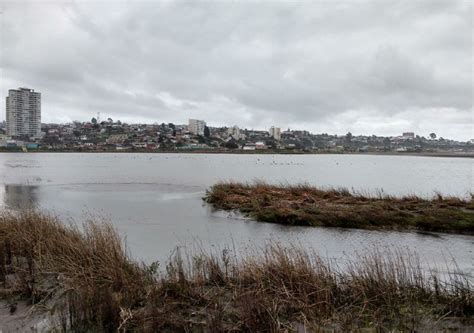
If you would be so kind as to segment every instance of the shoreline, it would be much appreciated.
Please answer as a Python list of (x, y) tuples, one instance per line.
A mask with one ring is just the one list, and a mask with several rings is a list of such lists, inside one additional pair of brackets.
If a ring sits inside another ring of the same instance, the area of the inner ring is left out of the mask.
[(260, 151), (236, 151), (228, 150), (224, 151), (208, 150), (166, 150), (160, 151), (130, 150), (114, 151), (116, 150), (97, 151), (83, 150), (85, 151), (73, 150), (69, 151), (65, 150), (58, 151), (50, 150), (32, 150), (27, 152), (7, 150), (0, 150), (0, 153), (22, 154), (35, 153), (59, 153), (57, 154), (68, 153), (108, 154), (123, 154), (127, 153), (142, 154), (207, 154), (240, 155), (339, 155), (384, 156), (408, 156), (425, 157), (468, 158), (474, 158), (474, 152), (470, 153), (433, 152), (314, 152), (292, 151), (280, 151), (276, 150)]

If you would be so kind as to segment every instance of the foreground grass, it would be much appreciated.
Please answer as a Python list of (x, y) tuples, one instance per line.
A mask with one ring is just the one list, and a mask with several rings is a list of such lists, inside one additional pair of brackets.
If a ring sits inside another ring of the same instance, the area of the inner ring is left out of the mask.
[(200, 254), (184, 260), (178, 252), (160, 271), (157, 264), (147, 265), (136, 263), (128, 257), (116, 232), (107, 224), (86, 223), (82, 229), (65, 225), (53, 217), (34, 212), (26, 212), (21, 214), (4, 213), (0, 218), (0, 298), (9, 303), (14, 313), (16, 301), (29, 301), (37, 311), (48, 311), (51, 315), (53, 328), (57, 331), (209, 332), (287, 332), (305, 329), (309, 332), (319, 332), (322, 328), (337, 331), (346, 331), (367, 328), (378, 331), (395, 329), (402, 331), (449, 329), (472, 327), (474, 314), (473, 289), (466, 277), (452, 273), (442, 283), (437, 275), (424, 273), (414, 257), (371, 255), (341, 271), (315, 254), (300, 250), (271, 246), (260, 254), (239, 259), (230, 256), (227, 250), (217, 256)]
[(474, 199), (466, 200), (454, 197), (443, 197), (438, 194), (436, 198), (429, 200), (414, 196), (407, 196), (398, 198), (381, 194), (375, 197), (352, 193), (345, 189), (336, 189), (324, 190), (305, 185), (291, 186), (276, 186), (263, 183), (248, 184), (236, 183), (220, 183), (213, 186), (208, 190), (204, 199), (218, 209), (233, 210), (238, 210), (259, 221), (291, 225), (360, 228), (373, 229), (378, 228), (408, 230), (413, 229), (428, 231), (474, 234)]

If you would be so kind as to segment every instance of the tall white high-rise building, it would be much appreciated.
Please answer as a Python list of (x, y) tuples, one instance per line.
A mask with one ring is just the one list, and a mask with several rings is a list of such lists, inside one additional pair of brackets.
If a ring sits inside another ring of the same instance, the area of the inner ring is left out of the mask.
[(188, 126), (188, 130), (192, 133), (196, 135), (204, 135), (204, 131), (206, 124), (206, 122), (202, 120), (193, 119), (189, 119)]
[(13, 89), (9, 90), (9, 94), (6, 98), (6, 125), (7, 135), (12, 137), (25, 136), (32, 138), (40, 137), (41, 131), (41, 94), (32, 89), (24, 88), (18, 88), (17, 90)]
[(278, 141), (282, 140), (281, 139), (281, 129), (277, 127), (273, 127), (273, 126), (269, 129), (269, 133), (271, 137)]

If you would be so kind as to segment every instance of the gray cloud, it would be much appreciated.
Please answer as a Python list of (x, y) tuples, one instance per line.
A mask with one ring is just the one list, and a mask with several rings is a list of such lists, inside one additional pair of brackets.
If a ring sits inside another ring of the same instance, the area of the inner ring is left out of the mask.
[(190, 117), (202, 118), (212, 125), (237, 125), (250, 128), (266, 128), (272, 125), (326, 132), (393, 135), (403, 131), (413, 130), (424, 136), (433, 130), (442, 136), (467, 139), (474, 136), (472, 124), (472, 4), (468, 1), (419, 1), (375, 2), (355, 1), (351, 2), (288, 3), (284, 2), (152, 2), (4, 3), (1, 16), (1, 93), (3, 98), (10, 87), (29, 86), (43, 93), (43, 117), (45, 121), (86, 120), (98, 113), (131, 122), (185, 122)]

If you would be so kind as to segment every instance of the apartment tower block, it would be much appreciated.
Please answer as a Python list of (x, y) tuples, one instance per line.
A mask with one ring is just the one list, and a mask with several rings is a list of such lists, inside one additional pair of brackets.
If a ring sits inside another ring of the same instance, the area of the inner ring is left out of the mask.
[(13, 89), (9, 90), (9, 94), (6, 98), (6, 128), (8, 136), (17, 137), (23, 137), (36, 138), (40, 137), (41, 131), (41, 94), (32, 89), (24, 88), (18, 88), (17, 90)]

